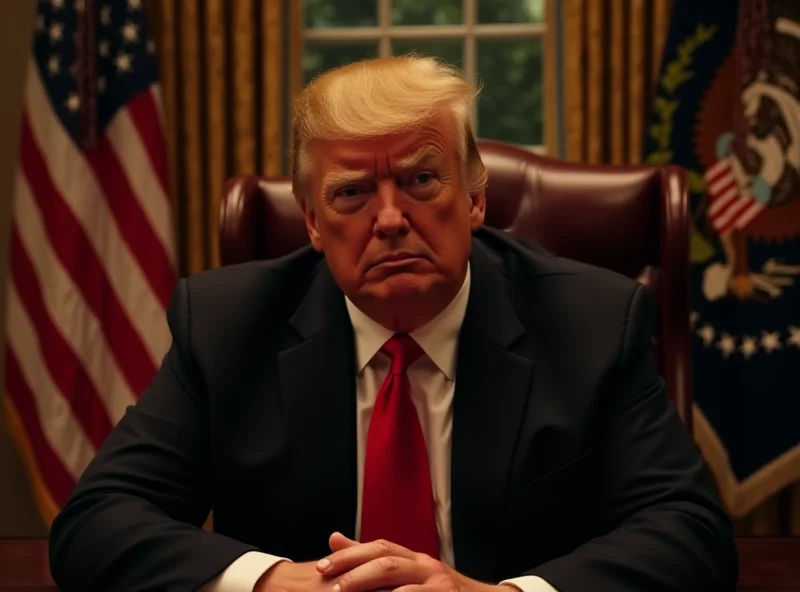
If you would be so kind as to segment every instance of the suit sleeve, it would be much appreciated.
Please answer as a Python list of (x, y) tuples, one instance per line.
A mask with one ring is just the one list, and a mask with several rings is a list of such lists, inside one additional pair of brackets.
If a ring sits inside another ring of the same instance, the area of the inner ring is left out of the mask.
[(202, 378), (191, 354), (189, 293), (186, 280), (181, 280), (175, 290), (167, 315), (173, 338), (172, 345), (151, 385), (112, 431), (80, 479), (71, 497), (53, 523), (50, 536), (51, 572), (58, 586), (65, 592), (171, 590), (196, 590), (219, 574), (238, 557), (255, 548), (201, 528), (212, 505), (208, 406)]
[(544, 579), (559, 591), (630, 592), (645, 590), (656, 592), (734, 592), (738, 575), (738, 560), (730, 521), (716, 498), (710, 477), (689, 433), (669, 399), (663, 381), (649, 364), (648, 347), (655, 316), (651, 293), (640, 285), (632, 296), (618, 367), (608, 381), (600, 440), (603, 481), (597, 495), (603, 495), (605, 535), (586, 542), (569, 554), (541, 565), (528, 573)]

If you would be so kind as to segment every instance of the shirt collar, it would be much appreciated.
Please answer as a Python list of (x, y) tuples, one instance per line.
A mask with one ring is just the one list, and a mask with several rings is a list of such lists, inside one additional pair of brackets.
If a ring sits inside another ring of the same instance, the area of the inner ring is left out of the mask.
[[(466, 311), (469, 295), (471, 279), (471, 272), (468, 264), (465, 280), (457, 294), (444, 310), (427, 324), (410, 333), (433, 363), (444, 373), (448, 380), (453, 380), (455, 375), (458, 337)], [(357, 308), (349, 298), (345, 297), (347, 310), (354, 330), (356, 365), (358, 374), (363, 370), (394, 332), (379, 324)]]

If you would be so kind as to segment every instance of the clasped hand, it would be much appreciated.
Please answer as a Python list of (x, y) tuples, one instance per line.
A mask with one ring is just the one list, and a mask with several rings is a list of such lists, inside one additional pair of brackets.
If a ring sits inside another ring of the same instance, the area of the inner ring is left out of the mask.
[(484, 592), (514, 591), (514, 587), (486, 585), (472, 580), (425, 554), (417, 553), (389, 541), (376, 541), (364, 544), (351, 540), (339, 533), (334, 533), (329, 540), (331, 554), (315, 563), (282, 563), (275, 566), (255, 589), (260, 592), (328, 591), (333, 592)]

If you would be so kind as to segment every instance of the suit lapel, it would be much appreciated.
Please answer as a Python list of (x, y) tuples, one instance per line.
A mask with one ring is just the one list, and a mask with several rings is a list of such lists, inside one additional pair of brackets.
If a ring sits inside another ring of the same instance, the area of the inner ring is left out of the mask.
[(484, 247), (474, 240), (471, 261), (472, 279), (469, 302), (460, 337), (453, 415), (452, 463), (451, 468), (452, 492), (451, 509), (456, 567), (461, 573), (482, 581), (492, 581), (495, 572), (498, 547), (501, 540), (508, 476), (518, 431), (530, 390), (533, 366), (525, 346), (524, 329), (514, 312), (505, 288), (507, 280), (495, 267)]
[(296, 480), (293, 523), (296, 535), (297, 560), (317, 558), (329, 552), (327, 541), (331, 533), (338, 530), (350, 538), (354, 536), (357, 486), (356, 480), (355, 375), (353, 336), (342, 293), (334, 281), (326, 265), (322, 262), (304, 300), (289, 322), (302, 340), (298, 344), (283, 351), (280, 356), (281, 392), (287, 407), (292, 453)]

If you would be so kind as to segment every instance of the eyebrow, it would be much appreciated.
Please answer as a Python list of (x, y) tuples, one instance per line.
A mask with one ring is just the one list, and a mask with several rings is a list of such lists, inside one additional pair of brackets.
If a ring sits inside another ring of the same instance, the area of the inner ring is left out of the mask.
[[(365, 170), (359, 170), (336, 172), (326, 175), (322, 183), (322, 194), (327, 195), (331, 188), (338, 186), (365, 180), (370, 177), (370, 172)], [(395, 161), (393, 165), (402, 170), (411, 169), (428, 160), (442, 156), (441, 151), (430, 145), (425, 145), (410, 155)]]
[(330, 189), (335, 186), (344, 185), (367, 179), (370, 175), (369, 171), (365, 170), (356, 170), (352, 171), (347, 171), (332, 173), (325, 176), (322, 185), (322, 194), (327, 195)]
[(443, 156), (442, 155), (441, 151), (430, 145), (425, 145), (410, 155), (396, 161), (395, 163), (399, 169), (411, 169), (430, 159)]

